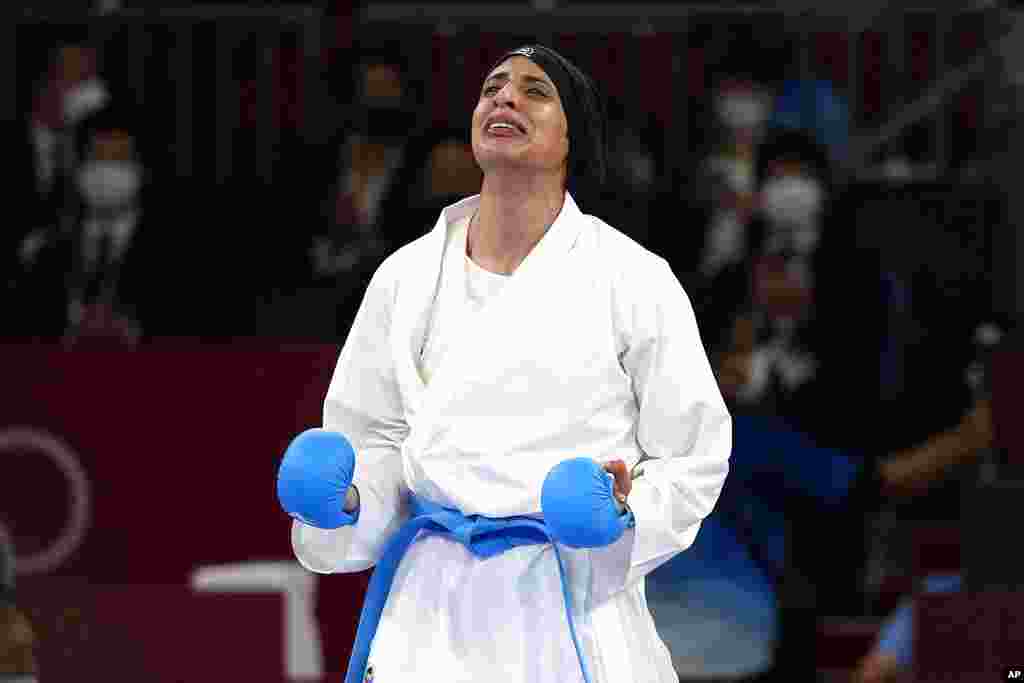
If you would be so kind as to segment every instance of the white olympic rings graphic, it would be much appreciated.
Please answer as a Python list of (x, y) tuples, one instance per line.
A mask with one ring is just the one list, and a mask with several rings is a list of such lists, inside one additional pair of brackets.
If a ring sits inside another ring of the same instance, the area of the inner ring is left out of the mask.
[[(91, 505), (91, 488), (89, 480), (77, 456), (67, 444), (51, 434), (28, 427), (13, 427), (0, 432), (0, 455), (7, 451), (6, 457), (12, 457), (10, 451), (27, 450), (41, 452), (51, 459), (69, 482), (70, 513), (67, 521), (55, 540), (34, 554), (19, 557), (15, 547), (15, 563), (16, 573), (22, 575), (42, 573), (54, 570), (66, 562), (81, 545), (85, 537), (90, 523)], [(7, 533), (0, 521), (0, 536), (6, 535), (13, 543), (13, 536)]]

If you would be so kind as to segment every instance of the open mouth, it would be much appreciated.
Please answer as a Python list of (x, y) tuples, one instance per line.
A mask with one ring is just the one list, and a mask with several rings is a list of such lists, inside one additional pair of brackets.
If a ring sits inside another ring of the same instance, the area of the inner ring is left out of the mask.
[(500, 137), (511, 136), (515, 136), (525, 134), (525, 128), (513, 121), (505, 120), (497, 120), (487, 124), (485, 129), (487, 133)]

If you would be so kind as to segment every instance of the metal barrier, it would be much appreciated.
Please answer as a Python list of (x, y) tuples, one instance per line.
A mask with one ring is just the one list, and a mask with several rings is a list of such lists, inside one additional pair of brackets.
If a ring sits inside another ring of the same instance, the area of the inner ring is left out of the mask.
[(715, 65), (727, 51), (731, 32), (737, 24), (755, 25), (768, 42), (788, 33), (796, 40), (792, 76), (831, 79), (850, 104), (853, 139), (857, 144), (851, 170), (862, 175), (891, 141), (903, 139), (912, 125), (922, 124), (937, 175), (950, 166), (974, 140), (956, 141), (986, 125), (1000, 71), (990, 41), (1007, 36), (999, 24), (1000, 10), (925, 3), (897, 9), (885, 8), (876, 13), (800, 12), (759, 5), (678, 5), (671, 3), (562, 3), (546, 12), (525, 3), (459, 4), (421, 4), (382, 2), (368, 4), (358, 18), (361, 34), (396, 25), (415, 26), (433, 35), (432, 53), (433, 81), (443, 99), (431, 102), (435, 119), (452, 118), (467, 110), (467, 94), (460, 90), (459, 76), (477, 79), (481, 53), (493, 56), (495, 43), (504, 46), (526, 35), (554, 44), (575, 47), (579, 55), (591, 55), (590, 69), (602, 77), (606, 90), (643, 109), (654, 110), (669, 129), (668, 146), (682, 151), (700, 132), (677, 124), (702, 115), (706, 67)]
[[(968, 61), (980, 54), (995, 29), (990, 10), (944, 10), (926, 7), (886, 11), (865, 24), (823, 13), (793, 13), (757, 5), (748, 6), (600, 3), (564, 3), (545, 12), (527, 3), (412, 4), (376, 2), (353, 17), (352, 32), (363, 44), (385, 39), (403, 44), (424, 87), (422, 105), (436, 124), (467, 120), (482, 70), (501, 48), (523, 39), (545, 41), (583, 55), (608, 92), (640, 110), (654, 112), (666, 130), (666, 142), (681, 167), (690, 163), (689, 154), (705, 120), (706, 71), (724, 56), (735, 25), (752, 25), (769, 40), (785, 33), (795, 36), (797, 73), (806, 78), (816, 74), (831, 80), (850, 104), (853, 140), (861, 143), (856, 171), (867, 169), (884, 143), (903, 138), (910, 124), (921, 124), (936, 170), (948, 168), (958, 154), (951, 146), (958, 134), (984, 128), (998, 68), (992, 60)], [(180, 177), (209, 178), (222, 183), (242, 166), (266, 182), (273, 179), (281, 136), (294, 134), (307, 141), (319, 141), (336, 123), (324, 73), (324, 53), (339, 38), (322, 11), (311, 7), (198, 7), (126, 10), (102, 16), (52, 16), (24, 11), (7, 26), (7, 38), (0, 45), (10, 59), (2, 61), (20, 87), (4, 113), (11, 120), (25, 107), (26, 81), (36, 75), (24, 58), (45, 41), (48, 28), (85, 21), (96, 29), (106, 66), (120, 74), (161, 131), (160, 153)], [(947, 72), (968, 65), (901, 122), (883, 126)]]

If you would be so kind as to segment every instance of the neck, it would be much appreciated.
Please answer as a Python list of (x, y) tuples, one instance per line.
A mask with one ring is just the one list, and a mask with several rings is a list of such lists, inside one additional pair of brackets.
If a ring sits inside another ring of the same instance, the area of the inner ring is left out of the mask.
[(496, 273), (512, 274), (544, 235), (561, 210), (565, 197), (561, 176), (556, 179), (536, 175), (518, 176), (499, 174), (487, 174), (484, 179), (481, 191), (481, 201), (467, 240), (467, 254), (481, 267)]

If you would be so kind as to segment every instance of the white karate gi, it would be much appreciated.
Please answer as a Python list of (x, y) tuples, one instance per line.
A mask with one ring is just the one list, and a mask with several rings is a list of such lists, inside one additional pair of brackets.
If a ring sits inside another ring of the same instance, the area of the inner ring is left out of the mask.
[[(444, 209), (433, 231), (389, 255), (374, 275), (342, 351), (324, 404), (324, 427), (347, 435), (357, 452), (354, 480), (362, 498), (358, 524), (325, 531), (294, 522), (291, 536), (296, 557), (310, 570), (323, 573), (361, 571), (375, 564), (387, 539), (408, 517), (407, 492), (464, 512), (495, 517), (539, 514), (543, 478), (559, 461), (584, 455), (601, 462), (622, 458), (629, 467), (648, 456), (628, 498), (637, 524), (608, 548), (562, 549), (573, 599), (573, 617), (594, 683), (676, 683), (669, 653), (657, 633), (645, 601), (643, 576), (693, 543), (703, 518), (711, 512), (726, 478), (732, 425), (700, 340), (691, 304), (666, 261), (594, 217), (583, 215), (568, 194), (558, 218), (511, 277), (485, 272), (466, 258), (466, 227), (480, 200), (475, 196)], [(557, 565), (551, 545), (520, 546), (488, 559), (479, 559), (456, 541), (421, 532), (398, 569), (369, 657), (376, 683), (443, 681), (450, 683), (566, 683), (583, 680), (567, 623)]]

